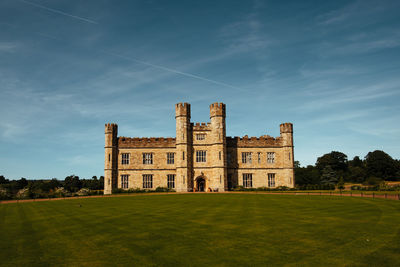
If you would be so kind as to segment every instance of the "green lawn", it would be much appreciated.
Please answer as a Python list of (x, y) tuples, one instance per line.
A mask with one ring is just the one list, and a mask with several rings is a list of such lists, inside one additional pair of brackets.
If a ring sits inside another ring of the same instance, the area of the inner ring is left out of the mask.
[(245, 265), (250, 266), (284, 265), (331, 266), (400, 266), (400, 201), (349, 197), (321, 196), (301, 196), (246, 194), (194, 194), (144, 195), (63, 200), (40, 202), (0, 204), (0, 266), (121, 266), (164, 265), (169, 266), (208, 265), (231, 266)]

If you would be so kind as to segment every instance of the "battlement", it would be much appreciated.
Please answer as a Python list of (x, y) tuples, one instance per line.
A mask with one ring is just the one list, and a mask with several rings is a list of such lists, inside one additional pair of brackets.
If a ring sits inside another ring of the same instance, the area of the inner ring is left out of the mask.
[(153, 137), (147, 138), (143, 137), (143, 138), (136, 137), (130, 138), (132, 137), (119, 137), (118, 140), (118, 146), (121, 148), (125, 148), (132, 147), (139, 148), (144, 147), (142, 148), (150, 147), (175, 148), (176, 140), (176, 138), (169, 137), (165, 138), (161, 137)]
[(246, 135), (242, 137), (226, 137), (226, 142), (228, 147), (278, 147), (282, 146), (282, 138), (280, 137), (274, 138), (268, 135), (266, 135), (259, 137), (249, 137)]
[(106, 124), (105, 125), (105, 133), (111, 133), (115, 132), (116, 133), (118, 129), (118, 125), (115, 123), (108, 123)]
[(193, 124), (192, 122), (192, 129), (195, 131), (207, 131), (211, 130), (211, 123), (197, 123)]
[(226, 105), (223, 103), (214, 103), (210, 105), (210, 118), (217, 116), (220, 116), (225, 117), (226, 115)]
[(183, 116), (186, 117), (190, 118), (191, 114), (190, 109), (190, 104), (188, 103), (177, 103), (175, 106), (175, 117)]
[(284, 123), (280, 124), (280, 133), (293, 133), (293, 124), (291, 123)]

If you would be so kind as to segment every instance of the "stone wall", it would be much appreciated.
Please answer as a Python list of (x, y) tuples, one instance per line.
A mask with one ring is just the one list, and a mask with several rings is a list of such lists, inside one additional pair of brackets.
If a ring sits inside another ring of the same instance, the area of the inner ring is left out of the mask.
[[(239, 186), (243, 185), (243, 174), (251, 173), (253, 178), (253, 187), (268, 187), (268, 173), (275, 173), (275, 186), (294, 187), (293, 156), (293, 127), (291, 123), (284, 123), (280, 125), (281, 136), (275, 138), (267, 135), (259, 137), (226, 137), (225, 113), (226, 109), (224, 103), (215, 103), (210, 105), (210, 123), (190, 123), (190, 103), (179, 103), (175, 105), (176, 133), (176, 138), (170, 137), (166, 138), (160, 137), (143, 138), (117, 137), (117, 124), (106, 124), (105, 169), (105, 193), (111, 193), (111, 189), (116, 187), (121, 188), (121, 175), (129, 175), (129, 188), (143, 188), (143, 174), (153, 174), (153, 189), (160, 187), (167, 187), (167, 174), (175, 174), (175, 191), (194, 191), (197, 179), (205, 179), (205, 189), (223, 191), (228, 189), (228, 185)], [(196, 151), (206, 151), (206, 162), (196, 162)], [(153, 164), (143, 164), (143, 153), (153, 153)], [(247, 163), (242, 162), (242, 152), (252, 152), (252, 161)], [(274, 163), (267, 163), (267, 152), (275, 152), (275, 158)], [(175, 153), (174, 164), (167, 164), (167, 153)], [(129, 164), (122, 164), (122, 153), (129, 153)], [(198, 134), (205, 136), (203, 140), (199, 140)], [(108, 180), (112, 180), (112, 185), (106, 184)]]

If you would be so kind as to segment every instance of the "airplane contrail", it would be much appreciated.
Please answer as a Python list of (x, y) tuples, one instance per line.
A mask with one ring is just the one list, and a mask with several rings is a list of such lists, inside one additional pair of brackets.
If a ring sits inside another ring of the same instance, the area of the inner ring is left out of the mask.
[[(200, 80), (208, 82), (238, 90), (243, 90), (239, 88), (229, 84), (210, 79), (204, 77), (189, 73), (177, 70), (163, 66), (154, 64), (136, 59), (134, 58), (128, 57), (121, 55), (112, 53), (105, 51), (101, 51), (104, 53), (121, 58), (139, 63), (145, 65), (156, 68), (173, 73)], [(66, 16), (83, 21), (94, 24), (99, 24), (98, 22), (88, 19), (70, 14), (38, 4), (29, 1), (23, 0), (18, 0), (21, 2), (43, 9), (59, 14)], [(48, 37), (41, 33), (37, 33), (43, 36)], [(51, 39), (56, 39), (55, 37)]]
[(128, 60), (156, 68), (166, 71), (182, 75), (187, 77), (194, 78), (200, 80), (209, 82), (226, 87), (227, 87), (238, 90), (242, 90), (242, 89), (229, 84), (210, 79), (193, 74), (173, 69), (159, 65), (154, 64), (136, 59), (131, 57), (127, 57), (122, 55), (117, 54), (108, 52), (103, 50), (102, 52), (110, 55)]
[(66, 16), (83, 21), (94, 24), (99, 24), (98, 22), (88, 19), (70, 14), (63, 12), (59, 10), (53, 9), (42, 5), (27, 1), (23, 0), (19, 0), (19, 1), (24, 3), (27, 4), (43, 9), (50, 11), (54, 13), (60, 14)]

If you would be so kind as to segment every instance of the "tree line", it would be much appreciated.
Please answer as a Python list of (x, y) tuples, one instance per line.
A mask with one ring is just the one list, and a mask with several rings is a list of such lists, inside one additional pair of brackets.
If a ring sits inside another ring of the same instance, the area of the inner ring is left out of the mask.
[(334, 185), (339, 187), (343, 187), (344, 182), (360, 183), (373, 186), (378, 185), (385, 181), (396, 181), (400, 180), (400, 161), (393, 158), (382, 150), (376, 150), (368, 153), (362, 160), (359, 156), (355, 156), (353, 159), (349, 160), (346, 154), (337, 151), (333, 151), (318, 158), (315, 165), (309, 165), (305, 167), (301, 167), (298, 161), (295, 162), (295, 173), (296, 185), (301, 188), (314, 186), (315, 187), (328, 187)]
[(104, 187), (104, 177), (93, 176), (92, 179), (80, 179), (79, 176), (73, 175), (68, 176), (63, 180), (59, 180), (55, 178), (48, 180), (29, 180), (25, 178), (21, 178), (18, 180), (11, 180), (7, 179), (2, 175), (0, 175), (0, 199), (14, 199), (37, 198), (43, 198), (60, 197), (82, 195), (86, 195), (101, 194)]
[[(309, 165), (305, 167), (301, 167), (299, 162), (295, 160), (295, 180), (297, 189), (333, 189), (337, 188), (342, 189), (345, 182), (360, 183), (367, 185), (376, 186), (385, 181), (400, 181), (400, 161), (392, 157), (383, 151), (376, 150), (368, 153), (362, 160), (358, 155), (349, 161), (346, 154), (337, 151), (333, 151), (317, 158), (315, 165)], [(63, 197), (68, 196), (102, 194), (104, 187), (104, 177), (93, 176), (92, 179), (81, 179), (75, 175), (68, 176), (63, 180), (59, 180), (55, 178), (48, 180), (30, 180), (23, 178), (16, 180), (9, 180), (0, 174), (0, 199), (48, 198), (49, 197)]]

